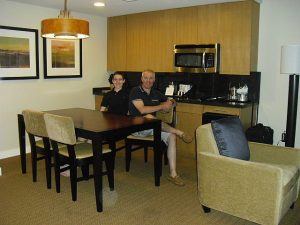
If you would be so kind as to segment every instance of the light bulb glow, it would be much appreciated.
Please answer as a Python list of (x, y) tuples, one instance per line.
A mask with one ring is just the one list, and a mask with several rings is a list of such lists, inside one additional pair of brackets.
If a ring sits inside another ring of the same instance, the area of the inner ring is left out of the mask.
[(105, 3), (101, 2), (96, 2), (95, 1), (94, 6), (99, 7), (104, 7), (105, 5)]

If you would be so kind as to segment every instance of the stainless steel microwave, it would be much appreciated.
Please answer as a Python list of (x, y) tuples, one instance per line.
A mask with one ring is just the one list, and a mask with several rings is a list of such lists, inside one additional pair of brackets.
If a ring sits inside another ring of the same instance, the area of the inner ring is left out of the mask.
[(177, 72), (205, 73), (219, 73), (220, 57), (220, 44), (216, 43), (217, 44), (197, 44), (175, 45), (174, 48), (174, 65)]

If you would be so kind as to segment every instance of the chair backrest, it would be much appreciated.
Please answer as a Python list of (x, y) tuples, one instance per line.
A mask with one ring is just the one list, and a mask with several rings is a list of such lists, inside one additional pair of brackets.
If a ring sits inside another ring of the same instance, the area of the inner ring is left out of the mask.
[(164, 122), (174, 126), (175, 125), (175, 121), (174, 123), (176, 117), (175, 115), (176, 111), (176, 107), (172, 107), (171, 110), (167, 111), (168, 112), (162, 111), (158, 111), (156, 114), (156, 118), (157, 118), (163, 121)]
[(213, 153), (219, 155), (219, 152), (210, 123), (208, 124), (202, 125), (197, 128), (196, 133), (197, 152), (208, 152)]
[(22, 111), (23, 116), (25, 124), (25, 128), (27, 132), (35, 136), (44, 137), (48, 137), (48, 136), (44, 119), (44, 112), (36, 111), (27, 109)]
[(64, 144), (75, 145), (76, 143), (76, 137), (74, 125), (73, 121), (71, 117), (67, 117), (61, 116), (45, 113), (44, 117), (47, 131), (50, 139)]

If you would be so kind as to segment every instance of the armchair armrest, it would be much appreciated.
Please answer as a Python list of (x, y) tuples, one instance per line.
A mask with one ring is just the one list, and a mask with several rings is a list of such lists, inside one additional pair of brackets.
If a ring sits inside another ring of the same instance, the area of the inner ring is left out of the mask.
[(257, 222), (264, 219), (266, 215), (277, 215), (270, 220), (278, 221), (280, 214), (280, 204), (282, 200), (283, 193), (282, 189), (283, 181), (283, 173), (282, 169), (273, 166), (260, 163), (247, 161), (222, 156), (206, 152), (198, 152), (197, 166), (198, 174), (198, 196), (202, 205), (209, 207), (243, 218), (250, 218)]
[(253, 142), (249, 142), (250, 154), (250, 161), (259, 162), (282, 164), (294, 165), (300, 168), (300, 149), (288, 147), (276, 146), (272, 145)]

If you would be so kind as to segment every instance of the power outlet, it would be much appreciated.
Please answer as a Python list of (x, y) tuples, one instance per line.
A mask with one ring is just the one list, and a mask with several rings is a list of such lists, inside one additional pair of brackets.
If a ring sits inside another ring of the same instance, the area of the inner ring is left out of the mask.
[(281, 142), (286, 142), (286, 132), (284, 130), (281, 135)]

